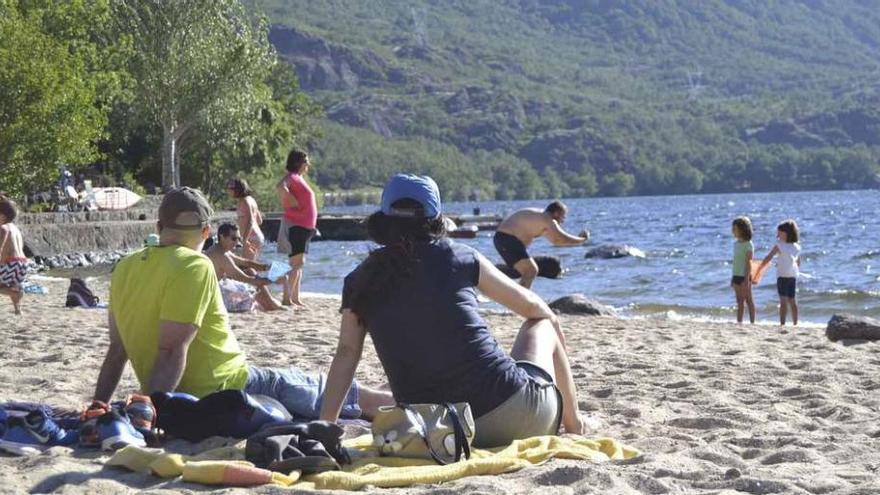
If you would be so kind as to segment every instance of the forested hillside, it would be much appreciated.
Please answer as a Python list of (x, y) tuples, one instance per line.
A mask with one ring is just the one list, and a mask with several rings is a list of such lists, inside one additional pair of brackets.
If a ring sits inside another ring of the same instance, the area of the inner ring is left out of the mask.
[(435, 174), (448, 198), (511, 198), (874, 187), (880, 170), (880, 12), (876, 0), (700, 0), (434, 0), (334, 0), (319, 2), (300, 0), (252, 0), (245, 3), (254, 11), (268, 15), (270, 40), (281, 57), (296, 67), (301, 87), (325, 108), (324, 137), (314, 141), (317, 182), (326, 189), (350, 189), (380, 184), (393, 171), (404, 169)]

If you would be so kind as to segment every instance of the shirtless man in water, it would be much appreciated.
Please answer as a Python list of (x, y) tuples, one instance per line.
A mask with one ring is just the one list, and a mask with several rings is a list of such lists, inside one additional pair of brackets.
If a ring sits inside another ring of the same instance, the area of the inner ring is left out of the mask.
[(230, 223), (223, 223), (218, 229), (217, 242), (205, 251), (205, 255), (212, 261), (218, 279), (228, 278), (252, 285), (256, 287), (255, 300), (264, 311), (281, 310), (282, 306), (273, 298), (266, 286), (271, 282), (269, 280), (251, 275), (243, 270), (268, 270), (269, 266), (237, 256), (231, 252), (242, 240), (238, 227)]
[(494, 245), (506, 264), (521, 274), (520, 285), (529, 289), (538, 272), (538, 266), (528, 253), (526, 248), (538, 237), (545, 236), (554, 246), (570, 246), (581, 245), (589, 240), (589, 233), (585, 230), (578, 236), (571, 235), (563, 230), (560, 225), (564, 222), (568, 208), (559, 201), (555, 201), (542, 210), (530, 208), (519, 210), (508, 217), (500, 224), (494, 237)]
[(14, 223), (17, 213), (16, 204), (11, 200), (0, 194), (0, 294), (9, 296), (13, 304), (15, 314), (20, 316), (22, 295), (21, 284), (25, 278), (27, 270), (27, 260), (24, 253), (22, 233)]

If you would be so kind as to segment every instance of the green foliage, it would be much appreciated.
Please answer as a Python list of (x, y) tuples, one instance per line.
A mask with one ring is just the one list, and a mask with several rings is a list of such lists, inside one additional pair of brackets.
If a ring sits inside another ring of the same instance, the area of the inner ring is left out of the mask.
[(606, 196), (624, 196), (631, 193), (635, 184), (635, 179), (632, 175), (622, 171), (618, 171), (611, 174), (607, 175), (602, 178), (601, 192)]
[(524, 160), (499, 151), (478, 150), (466, 155), (453, 146), (421, 138), (402, 138), (386, 139), (369, 131), (326, 122), (324, 126), (323, 138), (315, 143), (312, 173), (318, 183), (330, 189), (355, 189), (365, 185), (380, 189), (394, 173), (428, 174), (436, 180), (445, 200), (491, 199), (497, 197), (539, 197), (547, 194), (538, 175)]
[[(266, 181), (260, 193), (266, 200), (274, 199), (274, 183), (283, 171), (283, 162), (292, 145), (304, 146), (308, 136), (318, 132), (313, 123), (322, 110), (299, 90), (293, 67), (279, 62), (267, 38), (267, 21), (251, 16), (237, 0), (140, 1), (114, 0), (0, 0), (0, 189), (17, 196), (55, 181), (60, 165), (72, 168), (91, 166), (111, 175), (105, 180), (144, 192), (143, 184), (154, 184), (163, 179), (199, 186), (216, 198), (223, 195), (222, 182), (238, 173)], [(162, 176), (162, 162), (184, 164)]]
[(79, 165), (91, 162), (99, 156), (94, 143), (103, 135), (107, 111), (98, 105), (99, 91), (112, 85), (103, 74), (89, 70), (99, 49), (90, 40), (91, 34), (104, 18), (99, 15), (90, 20), (67, 14), (94, 6), (98, 12), (103, 2), (78, 2), (74, 5), (52, 2), (23, 2), (4, 0), (0, 2), (0, 189), (12, 195), (20, 195), (55, 179), (60, 165)]
[(217, 149), (229, 142), (246, 147), (253, 145), (251, 139), (258, 134), (259, 118), (272, 96), (270, 88), (265, 84), (275, 60), (267, 39), (267, 28), (264, 19), (253, 19), (246, 13), (238, 0), (139, 0), (135, 1), (118, 0), (112, 5), (118, 36), (128, 41), (134, 49), (128, 67), (136, 83), (134, 92), (136, 108), (159, 128), (162, 138), (163, 186), (178, 185), (181, 178), (179, 159), (182, 154), (202, 145), (202, 160), (196, 166), (203, 179), (211, 175)]
[[(275, 189), (278, 180), (286, 174), (285, 165), (287, 155), (293, 147), (305, 147), (304, 139), (317, 133), (316, 120), (321, 114), (321, 108), (300, 91), (295, 74), (288, 64), (279, 63), (274, 66), (264, 85), (271, 95), (257, 114), (252, 130), (238, 140), (207, 141), (195, 147), (184, 156), (184, 163), (190, 165), (204, 163), (200, 174), (185, 175), (186, 182), (201, 184), (202, 189), (212, 197), (222, 199), (225, 194), (225, 183), (230, 177), (240, 176), (248, 180), (261, 207), (265, 209), (278, 210), (280, 206)], [(321, 198), (316, 184), (312, 184), (320, 205)]]

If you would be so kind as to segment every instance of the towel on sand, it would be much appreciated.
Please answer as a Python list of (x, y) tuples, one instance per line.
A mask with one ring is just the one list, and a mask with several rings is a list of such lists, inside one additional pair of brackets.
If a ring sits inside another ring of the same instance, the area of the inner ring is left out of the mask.
[(285, 486), (296, 484), (296, 488), (315, 489), (358, 490), (369, 485), (380, 487), (396, 487), (447, 482), (474, 475), (494, 475), (512, 472), (556, 458), (599, 462), (628, 459), (639, 455), (638, 451), (609, 438), (593, 439), (551, 436), (535, 437), (516, 441), (506, 448), (487, 450), (474, 449), (471, 460), (440, 466), (428, 460), (409, 459), (389, 457), (377, 457), (369, 434), (344, 442), (345, 447), (350, 449), (355, 462), (341, 471), (332, 471), (301, 477), (298, 471), (285, 475), (258, 468), (244, 460), (244, 449), (237, 447), (226, 447), (207, 451), (193, 457), (167, 453), (160, 449), (149, 449), (130, 446), (119, 451), (108, 461), (109, 465), (120, 466), (138, 472), (151, 472), (157, 476), (168, 478), (183, 476), (183, 480), (212, 485), (247, 486), (270, 484)]
[(223, 447), (209, 450), (194, 456), (168, 453), (161, 449), (156, 449), (128, 446), (115, 453), (106, 464), (123, 467), (136, 472), (148, 472), (163, 478), (174, 478), (180, 476), (186, 481), (204, 484), (243, 487), (271, 484), (288, 486), (298, 481), (299, 473), (294, 473), (290, 476), (255, 467), (252, 463), (244, 461), (244, 449), (239, 447)]

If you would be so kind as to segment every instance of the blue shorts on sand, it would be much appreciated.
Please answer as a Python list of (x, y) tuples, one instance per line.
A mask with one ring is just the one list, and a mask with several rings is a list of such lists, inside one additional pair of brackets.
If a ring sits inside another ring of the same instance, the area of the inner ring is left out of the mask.
[[(248, 379), (244, 390), (249, 394), (257, 394), (269, 396), (279, 401), (295, 418), (310, 419), (315, 419), (319, 417), (325, 386), (326, 377), (322, 374), (313, 375), (304, 373), (296, 367), (282, 368), (261, 368), (250, 366), (248, 372)], [(354, 382), (346, 397), (339, 417), (349, 419), (356, 419), (360, 417), (362, 412), (358, 404), (358, 384)]]

